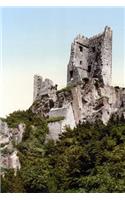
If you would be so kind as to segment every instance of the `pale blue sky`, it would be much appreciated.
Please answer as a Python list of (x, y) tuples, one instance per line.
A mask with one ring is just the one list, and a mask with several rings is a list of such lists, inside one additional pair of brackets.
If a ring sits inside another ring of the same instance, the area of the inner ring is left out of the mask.
[(2, 109), (0, 115), (3, 116), (15, 110), (28, 108), (32, 104), (33, 88), (33, 75), (37, 73), (41, 75), (45, 78), (47, 77), (51, 79), (62, 87), (66, 85), (66, 72), (69, 59), (71, 43), (76, 35), (80, 33), (88, 37), (103, 31), (106, 25), (110, 26), (113, 30), (113, 84), (123, 86), (124, 82), (124, 57), (124, 50), (125, 44), (124, 35), (124, 29), (125, 25), (124, 20), (124, 8), (102, 8), (66, 7), (62, 8), (56, 7), (54, 8), (50, 7), (41, 7), (25, 8), (27, 7), (13, 8), (2, 8), (2, 42), (3, 74), (4, 96)]

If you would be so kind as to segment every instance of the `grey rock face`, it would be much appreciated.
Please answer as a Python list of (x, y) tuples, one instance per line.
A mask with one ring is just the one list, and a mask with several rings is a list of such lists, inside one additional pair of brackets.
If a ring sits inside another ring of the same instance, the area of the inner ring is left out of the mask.
[[(23, 134), (25, 129), (25, 125), (23, 124), (19, 124), (17, 128), (9, 128), (6, 122), (3, 122), (1, 119), (0, 121), (0, 149), (1, 155), (0, 164), (1, 168), (13, 168), (15, 170), (15, 174), (17, 169), (20, 169), (20, 164), (19, 159), (17, 155), (17, 150), (14, 148), (13, 143), (14, 142), (16, 144), (20, 143), (22, 140)], [(2, 171), (1, 172), (2, 174)]]

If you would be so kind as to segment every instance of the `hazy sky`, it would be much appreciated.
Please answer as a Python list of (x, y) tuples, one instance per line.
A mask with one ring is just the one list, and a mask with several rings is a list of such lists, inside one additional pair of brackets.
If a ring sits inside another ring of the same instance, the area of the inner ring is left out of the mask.
[(123, 8), (100, 8), (68, 7), (61, 8), (57, 7), (53, 8), (46, 7), (46, 8), (39, 7), (29, 8), (24, 7), (20, 8), (16, 7), (15, 8), (9, 7), (11, 8), (2, 8), (0, 11), (0, 28), (2, 36), (2, 51), (0, 48), (1, 57), (2, 61), (0, 78), (1, 76), (1, 91), (3, 91), (2, 97), (0, 97), (0, 100), (2, 104), (2, 109), (0, 109), (0, 116), (4, 116), (15, 110), (22, 109), (27, 109), (32, 104), (33, 94), (33, 74), (39, 74), (43, 76), (43, 78), (50, 78), (61, 87), (64, 87), (66, 83), (66, 76), (67, 66), (69, 59), (71, 43), (76, 35), (80, 33), (88, 37), (103, 31), (106, 25), (110, 26), (113, 30), (113, 80), (113, 84), (116, 85), (125, 86), (124, 82), (124, 70), (125, 66), (124, 61), (125, 35), (124, 31), (125, 23), (125, 12)]

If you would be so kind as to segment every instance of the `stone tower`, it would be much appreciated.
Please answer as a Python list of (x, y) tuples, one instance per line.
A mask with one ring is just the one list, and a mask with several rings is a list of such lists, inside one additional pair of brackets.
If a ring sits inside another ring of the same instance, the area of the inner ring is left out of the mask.
[(89, 38), (79, 35), (74, 39), (74, 41), (71, 46), (71, 51), (70, 58), (68, 66), (67, 75), (67, 85), (70, 85), (74, 83), (78, 83), (82, 81), (84, 78), (93, 79), (91, 78), (96, 78), (104, 85), (111, 85), (112, 64), (112, 32), (111, 28), (106, 26), (103, 32), (93, 37)]

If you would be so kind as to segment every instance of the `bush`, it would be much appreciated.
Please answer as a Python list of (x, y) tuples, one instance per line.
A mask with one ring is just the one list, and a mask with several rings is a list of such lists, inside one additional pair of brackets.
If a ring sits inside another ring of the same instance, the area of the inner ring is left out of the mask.
[(64, 117), (62, 116), (57, 116), (53, 117), (49, 117), (47, 120), (48, 123), (52, 122), (56, 122), (59, 121), (64, 120)]

